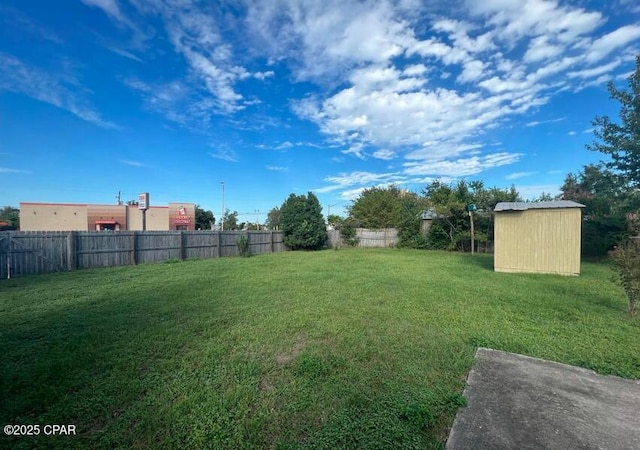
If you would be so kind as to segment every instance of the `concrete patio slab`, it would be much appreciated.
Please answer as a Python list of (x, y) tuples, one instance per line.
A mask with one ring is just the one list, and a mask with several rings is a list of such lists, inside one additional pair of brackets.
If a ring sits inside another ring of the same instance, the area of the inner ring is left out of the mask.
[(458, 412), (445, 447), (450, 450), (519, 449), (584, 449), (621, 450), (640, 449), (640, 381), (598, 375), (593, 371), (558, 363), (479, 347), (464, 393), (468, 404)]

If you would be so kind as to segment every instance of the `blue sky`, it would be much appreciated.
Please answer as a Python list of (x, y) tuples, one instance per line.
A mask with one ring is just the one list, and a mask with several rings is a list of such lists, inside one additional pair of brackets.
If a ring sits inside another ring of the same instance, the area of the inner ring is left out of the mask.
[(120, 190), (123, 200), (136, 199), (138, 192), (150, 191), (151, 203), (195, 202), (219, 215), (222, 205), (222, 181), (225, 185), (225, 206), (241, 213), (241, 220), (254, 220), (258, 209), (262, 216), (292, 193), (316, 192), (322, 204), (339, 213), (366, 187), (394, 184), (417, 192), (435, 178), (482, 180), (489, 186), (507, 187), (514, 184), (525, 197), (556, 191), (566, 174), (602, 157), (584, 149), (592, 140), (591, 121), (598, 113), (617, 117), (618, 109), (605, 90), (609, 80), (623, 87), (640, 51), (640, 7), (632, 0), (584, 1), (527, 0), (319, 1), (72, 0), (66, 1), (4, 0), (0, 10), (0, 204), (17, 206), (20, 201), (114, 203)]

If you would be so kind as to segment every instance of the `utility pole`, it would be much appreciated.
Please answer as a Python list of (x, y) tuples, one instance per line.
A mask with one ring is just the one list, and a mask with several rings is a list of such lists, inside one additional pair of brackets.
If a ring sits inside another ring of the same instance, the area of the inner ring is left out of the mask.
[(476, 205), (474, 204), (470, 204), (466, 207), (469, 215), (470, 221), (471, 244), (471, 254), (473, 255), (475, 252), (475, 245), (474, 226), (473, 213), (476, 209)]
[(224, 181), (221, 182), (222, 188), (222, 207), (221, 226), (221, 231), (224, 231), (224, 227), (225, 207), (225, 188)]
[(474, 228), (473, 211), (469, 211), (470, 220), (471, 236), (471, 254), (473, 255), (475, 251), (475, 245)]
[(116, 197), (117, 201), (117, 205), (120, 206), (122, 205), (121, 195), (121, 191), (118, 191), (118, 193)]
[(256, 214), (256, 230), (259, 230), (259, 212), (260, 212), (259, 210), (255, 210)]

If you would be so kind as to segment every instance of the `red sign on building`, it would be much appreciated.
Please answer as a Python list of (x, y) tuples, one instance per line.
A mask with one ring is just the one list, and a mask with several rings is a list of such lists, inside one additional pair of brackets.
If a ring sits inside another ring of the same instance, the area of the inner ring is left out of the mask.
[(178, 209), (178, 213), (175, 217), (174, 222), (177, 225), (187, 225), (191, 224), (192, 217), (187, 214), (187, 209), (182, 206)]

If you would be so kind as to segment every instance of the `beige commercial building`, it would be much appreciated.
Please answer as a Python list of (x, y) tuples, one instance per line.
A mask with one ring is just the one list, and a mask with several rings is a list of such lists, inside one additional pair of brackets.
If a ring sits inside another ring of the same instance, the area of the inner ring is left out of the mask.
[(572, 201), (552, 201), (548, 202), (500, 202), (495, 208), (494, 269), (498, 272), (516, 272), (549, 273), (568, 275), (576, 275), (580, 274), (581, 248), (581, 208), (585, 206)]
[[(106, 205), (84, 204), (48, 203), (34, 203), (22, 202), (20, 206), (20, 230), (25, 231), (100, 231), (109, 230), (114, 231), (143, 230), (143, 212), (135, 205)], [(146, 230), (151, 231), (182, 230), (195, 230), (195, 203), (169, 203), (168, 206), (151, 206), (146, 211)]]

